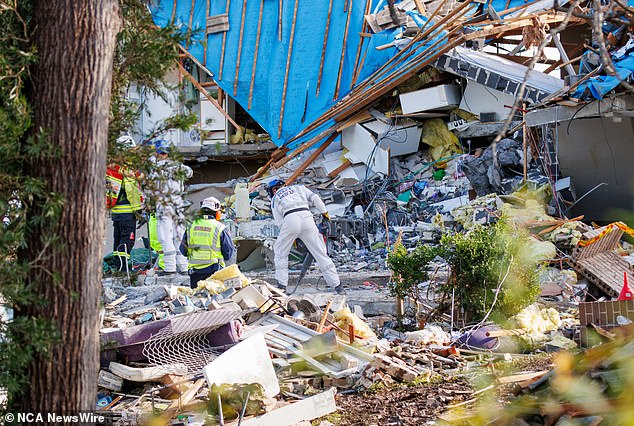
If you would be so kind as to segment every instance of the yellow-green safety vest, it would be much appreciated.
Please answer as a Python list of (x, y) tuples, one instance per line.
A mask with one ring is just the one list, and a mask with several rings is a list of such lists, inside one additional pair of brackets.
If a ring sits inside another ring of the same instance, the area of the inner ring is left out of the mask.
[[(129, 204), (121, 205), (117, 204), (112, 207), (111, 211), (113, 214), (122, 213), (132, 213), (141, 209), (142, 195), (139, 184), (137, 180), (129, 176), (130, 172), (124, 169), (122, 171), (123, 178), (119, 183), (125, 190)], [(114, 180), (119, 180), (112, 176), (107, 176), (107, 179)]]
[(164, 262), (164, 252), (162, 246), (158, 240), (157, 231), (157, 220), (155, 215), (150, 215), (148, 226), (149, 226), (148, 234), (151, 249), (158, 254), (158, 266), (163, 270), (165, 265)]
[(219, 264), (221, 268), (224, 268), (224, 259), (221, 250), (221, 235), (226, 226), (213, 219), (203, 217), (195, 220), (190, 226), (188, 230), (188, 260), (190, 268), (201, 269), (208, 267), (215, 264)]

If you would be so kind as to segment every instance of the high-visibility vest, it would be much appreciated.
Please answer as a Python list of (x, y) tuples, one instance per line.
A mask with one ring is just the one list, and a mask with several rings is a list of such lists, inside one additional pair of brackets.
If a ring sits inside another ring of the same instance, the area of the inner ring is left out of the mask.
[(224, 269), (224, 260), (221, 249), (221, 235), (225, 228), (223, 224), (214, 219), (204, 216), (195, 220), (190, 226), (188, 230), (188, 260), (190, 268), (199, 269), (205, 268), (218, 263)]
[[(116, 165), (114, 168), (108, 168), (106, 174), (106, 207), (114, 213), (131, 213), (140, 210), (143, 199), (140, 186), (133, 173), (126, 169)], [(126, 193), (129, 204), (121, 205), (117, 204), (122, 186)]]
[(162, 246), (158, 240), (157, 231), (157, 220), (155, 215), (151, 215), (148, 224), (149, 227), (148, 234), (151, 249), (158, 254), (158, 264), (159, 268), (164, 269), (164, 252)]

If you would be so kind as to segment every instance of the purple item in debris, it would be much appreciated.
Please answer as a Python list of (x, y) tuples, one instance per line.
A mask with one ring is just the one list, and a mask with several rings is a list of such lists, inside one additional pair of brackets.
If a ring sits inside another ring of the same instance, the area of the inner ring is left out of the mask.
[(206, 337), (208, 342), (221, 353), (238, 343), (242, 332), (242, 325), (240, 321), (236, 320), (232, 320), (230, 323), (226, 324), (211, 332)]
[(461, 345), (484, 349), (487, 350), (496, 350), (500, 345), (500, 340), (496, 337), (487, 337), (486, 333), (490, 331), (499, 330), (499, 327), (495, 326), (484, 326), (477, 329), (469, 331), (459, 337), (458, 341)]

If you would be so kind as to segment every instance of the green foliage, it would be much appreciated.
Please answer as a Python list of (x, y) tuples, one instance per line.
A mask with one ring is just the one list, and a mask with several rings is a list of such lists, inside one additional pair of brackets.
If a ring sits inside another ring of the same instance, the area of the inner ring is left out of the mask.
[(389, 288), (392, 294), (403, 299), (409, 297), (419, 301), (418, 288), (419, 284), (429, 279), (427, 268), (428, 263), (441, 253), (440, 247), (420, 244), (414, 250), (410, 252), (401, 244), (397, 244), (387, 257), (387, 262), (390, 268), (396, 275), (397, 279), (390, 283)]
[(444, 258), (449, 264), (451, 268), (450, 280), (440, 288), (448, 301), (453, 293), (455, 298), (470, 320), (481, 320), (494, 304), (491, 319), (500, 321), (515, 314), (535, 300), (540, 290), (538, 282), (538, 264), (531, 256), (527, 231), (509, 227), (502, 220), (494, 225), (488, 227), (478, 226), (468, 232), (444, 235), (439, 246), (420, 245), (409, 253), (402, 245), (398, 245), (388, 256), (387, 263), (397, 278), (390, 286), (393, 295), (403, 298), (409, 297), (416, 301), (422, 300), (419, 294), (419, 284), (429, 279), (427, 270), (429, 262), (437, 256)]
[(457, 299), (470, 320), (481, 320), (495, 302), (493, 319), (501, 320), (510, 317), (535, 300), (540, 290), (538, 280), (538, 266), (536, 260), (532, 260), (527, 231), (507, 226), (502, 220), (489, 227), (478, 226), (466, 233), (445, 234), (440, 242), (444, 249), (444, 257), (451, 266), (451, 275), (449, 281), (443, 288), (448, 295), (454, 290)]
[[(126, 98), (127, 91), (133, 86), (167, 100), (166, 90), (175, 88), (165, 86), (164, 79), (167, 73), (178, 64), (180, 50), (178, 45), (186, 39), (187, 35), (174, 25), (162, 28), (155, 25), (147, 8), (147, 2), (140, 0), (119, 0), (123, 26), (117, 37), (117, 44), (113, 68), (112, 98), (109, 131), (110, 150), (109, 157), (127, 156), (114, 142), (120, 135), (128, 132), (139, 118), (144, 106)], [(188, 130), (197, 120), (195, 115), (187, 111), (173, 115), (160, 123), (148, 135), (144, 135), (142, 144), (171, 129)], [(127, 161), (138, 165), (148, 157), (136, 158), (133, 154)]]
[[(2, 2), (0, 9), (0, 153), (0, 258), (0, 308), (21, 307), (37, 304), (42, 305), (46, 303), (35, 294), (26, 280), (27, 275), (32, 269), (42, 268), (38, 261), (45, 255), (43, 251), (30, 263), (18, 257), (18, 252), (32, 246), (51, 247), (60, 245), (55, 233), (46, 233), (35, 238), (32, 233), (35, 228), (48, 227), (53, 230), (63, 204), (62, 196), (48, 191), (45, 180), (29, 175), (29, 165), (36, 161), (60, 155), (47, 141), (45, 132), (38, 138), (31, 136), (32, 120), (31, 112), (24, 93), (29, 77), (29, 68), (37, 59), (34, 48), (29, 39), (29, 21), (31, 2), (26, 1)], [(12, 321), (10, 311), (0, 316), (0, 387), (8, 391), (11, 399), (15, 399), (24, 385), (30, 378), (23, 372), (37, 353), (46, 353), (59, 336), (49, 320), (19, 317)], [(29, 213), (37, 210), (36, 216)], [(51, 271), (42, 271), (52, 275)]]
[[(30, 20), (33, 2), (26, 0), (0, 1), (0, 263), (0, 389), (8, 391), (10, 401), (19, 399), (21, 390), (30, 379), (27, 371), (35, 356), (49, 353), (50, 347), (60, 341), (60, 332), (49, 318), (32, 318), (21, 314), (32, 306), (43, 306), (47, 304), (34, 290), (36, 276), (42, 276), (59, 283), (59, 273), (45, 269), (41, 262), (52, 249), (59, 250), (64, 248), (55, 230), (65, 200), (58, 194), (50, 192), (47, 181), (32, 175), (32, 165), (44, 159), (49, 160), (60, 155), (59, 150), (47, 140), (46, 129), (34, 129), (31, 110), (25, 92), (29, 86), (30, 68), (37, 60), (37, 52), (30, 38), (33, 31)], [(124, 98), (130, 85), (142, 86), (160, 95), (165, 86), (161, 81), (168, 70), (177, 63), (179, 50), (177, 44), (184, 38), (175, 27), (158, 28), (153, 23), (144, 0), (119, 0), (123, 27), (117, 38), (116, 55), (113, 67), (113, 90), (109, 134), (109, 157), (133, 166), (145, 163), (152, 149), (143, 148), (131, 153), (115, 143), (117, 137), (131, 128), (139, 116), (141, 106)], [(195, 116), (182, 112), (159, 124), (149, 137), (173, 128), (188, 129), (195, 121)], [(27, 252), (32, 253), (28, 257), (19, 255)], [(40, 232), (43, 228), (51, 232)]]

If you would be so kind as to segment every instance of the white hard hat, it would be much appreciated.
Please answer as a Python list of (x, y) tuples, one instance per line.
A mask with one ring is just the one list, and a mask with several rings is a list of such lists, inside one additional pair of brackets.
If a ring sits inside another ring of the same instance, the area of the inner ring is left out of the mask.
[(221, 209), (221, 204), (219, 200), (217, 198), (213, 197), (209, 197), (204, 199), (201, 203), (201, 208), (204, 209), (208, 209), (214, 211), (220, 211)]
[(117, 140), (117, 143), (121, 144), (127, 148), (131, 148), (135, 146), (136, 145), (132, 137), (128, 135), (122, 135), (124, 136), (120, 136)]

